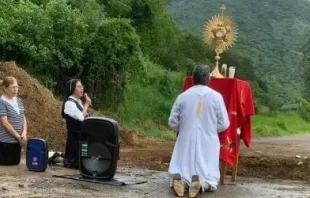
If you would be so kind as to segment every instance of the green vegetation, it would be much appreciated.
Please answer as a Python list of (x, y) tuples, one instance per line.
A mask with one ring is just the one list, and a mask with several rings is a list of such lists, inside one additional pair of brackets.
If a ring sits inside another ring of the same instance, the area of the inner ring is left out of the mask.
[(253, 128), (252, 134), (254, 137), (258, 137), (281, 136), (294, 135), (299, 134), (310, 133), (310, 124), (301, 118), (298, 113), (294, 112), (289, 112), (291, 113), (269, 114), (261, 114), (253, 116), (252, 122), (252, 130)]
[[(0, 58), (5, 61), (13, 60), (61, 98), (66, 81), (71, 78), (80, 78), (85, 85), (86, 91), (92, 98), (94, 106), (97, 110), (120, 121), (122, 126), (156, 137), (171, 139), (176, 135), (167, 128), (167, 122), (171, 107), (183, 84), (184, 77), (197, 64), (213, 64), (214, 55), (204, 44), (200, 36), (203, 24), (210, 16), (215, 14), (220, 4), (218, 2), (197, 0), (189, 2), (182, 1), (150, 0), (14, 0), (1, 0), (0, 5)], [(310, 65), (307, 58), (303, 57), (302, 52), (307, 54), (309, 45), (302, 48), (301, 44), (309, 38), (310, 29), (306, 20), (309, 14), (305, 11), (307, 3), (303, 1), (289, 1), (279, 4), (279, 15), (271, 12), (270, 3), (266, 0), (251, 2), (254, 10), (247, 10), (243, 0), (228, 3), (231, 13), (237, 20), (240, 31), (239, 40), (236, 46), (222, 57), (221, 61), (237, 67), (236, 77), (250, 81), (258, 115), (253, 118), (254, 134), (259, 136), (280, 135), (294, 133), (307, 132), (310, 119), (310, 106), (307, 101), (300, 98), (302, 90), (306, 90), (298, 64)], [(294, 113), (278, 113), (277, 117), (268, 117), (277, 113), (282, 103), (294, 101), (303, 101), (303, 108)], [(296, 17), (286, 16), (290, 8), (295, 8)], [(166, 10), (169, 1), (168, 11), (172, 13), (178, 25)], [(177, 26), (180, 25), (184, 29), (191, 30), (188, 34)], [(296, 127), (290, 123), (300, 123)], [(268, 109), (267, 115), (264, 109)]]

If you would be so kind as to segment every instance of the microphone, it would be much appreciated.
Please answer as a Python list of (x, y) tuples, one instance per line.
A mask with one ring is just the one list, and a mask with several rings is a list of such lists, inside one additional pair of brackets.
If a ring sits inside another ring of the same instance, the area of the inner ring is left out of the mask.
[[(86, 100), (90, 100), (91, 101), (90, 97), (86, 94), (88, 93), (84, 93), (84, 96)], [(91, 106), (92, 106), (91, 102), (90, 105)]]

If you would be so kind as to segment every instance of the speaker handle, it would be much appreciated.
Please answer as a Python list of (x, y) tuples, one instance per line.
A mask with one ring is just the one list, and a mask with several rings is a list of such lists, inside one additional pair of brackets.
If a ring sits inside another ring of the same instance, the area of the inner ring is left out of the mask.
[(116, 147), (116, 145), (111, 143), (107, 141), (105, 141), (105, 144), (110, 147)]

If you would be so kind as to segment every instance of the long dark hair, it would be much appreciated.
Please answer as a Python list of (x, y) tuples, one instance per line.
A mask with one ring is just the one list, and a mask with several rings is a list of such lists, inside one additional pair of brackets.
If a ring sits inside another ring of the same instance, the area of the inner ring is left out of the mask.
[(81, 79), (73, 79), (69, 80), (66, 84), (65, 91), (64, 95), (62, 108), (62, 112), (61, 114), (64, 119), (65, 117), (64, 110), (65, 104), (69, 97), (74, 93), (76, 86), (77, 82), (81, 81), (79, 80)]

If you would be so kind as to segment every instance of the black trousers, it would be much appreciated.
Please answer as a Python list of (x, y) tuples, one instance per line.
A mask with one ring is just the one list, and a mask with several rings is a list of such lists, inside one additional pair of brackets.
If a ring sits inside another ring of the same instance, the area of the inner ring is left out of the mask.
[(77, 132), (68, 131), (67, 142), (66, 141), (65, 155), (64, 166), (68, 168), (72, 168), (77, 169), (79, 168), (79, 144), (80, 134), (76, 133)]
[(17, 165), (20, 163), (21, 155), (21, 147), (19, 143), (6, 143), (0, 142), (0, 165)]

